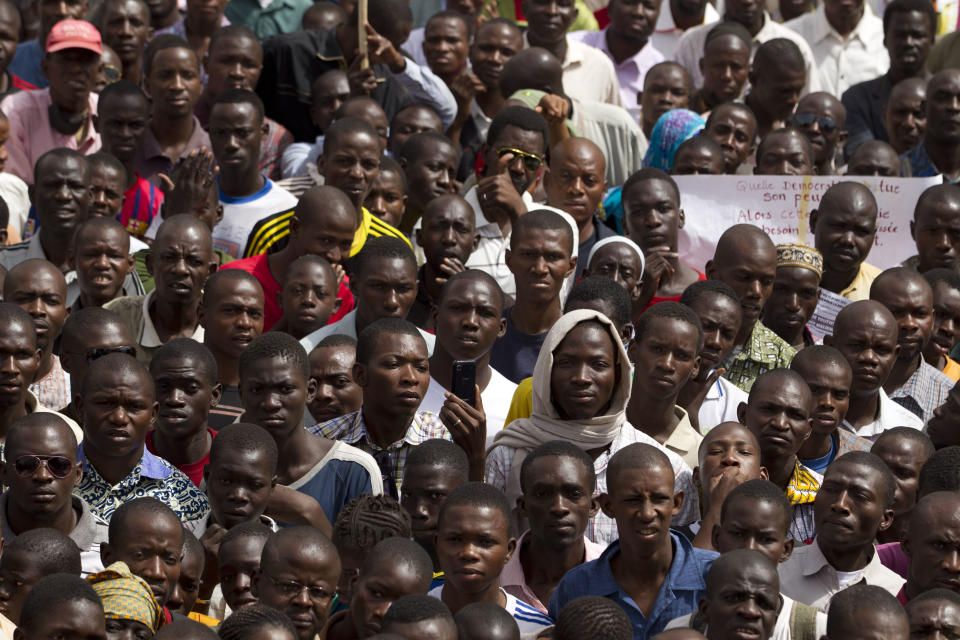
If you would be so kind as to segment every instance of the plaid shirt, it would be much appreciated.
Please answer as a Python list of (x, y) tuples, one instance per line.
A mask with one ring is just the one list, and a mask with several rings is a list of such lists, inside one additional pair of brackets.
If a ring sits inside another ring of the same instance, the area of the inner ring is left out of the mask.
[(211, 509), (205, 494), (195, 486), (189, 478), (165, 460), (152, 454), (144, 446), (142, 457), (133, 470), (116, 485), (112, 485), (100, 475), (94, 466), (87, 460), (81, 443), (78, 454), (78, 458), (83, 467), (83, 474), (80, 482), (74, 489), (73, 493), (89, 505), (92, 512), (108, 522), (118, 507), (124, 503), (139, 497), (153, 497), (170, 507), (177, 515), (186, 528), (199, 537), (205, 527), (205, 523)]
[(823, 478), (820, 474), (805, 466), (797, 458), (793, 473), (788, 482), (785, 492), (788, 499), (794, 507), (793, 519), (790, 528), (790, 534), (798, 542), (805, 544), (814, 538), (816, 530), (815, 526), (813, 504)]
[(293, 137), (286, 128), (270, 118), (264, 118), (264, 122), (268, 125), (268, 131), (262, 142), (259, 163), (260, 172), (272, 180), (279, 180), (282, 176), (281, 158), (285, 149), (294, 142)]
[(933, 411), (946, 401), (948, 394), (954, 383), (950, 378), (925, 361), (918, 355), (920, 359), (920, 365), (911, 377), (900, 387), (889, 394), (890, 398), (922, 419), (925, 425), (933, 416)]
[(788, 368), (796, 351), (774, 332), (758, 321), (755, 326), (749, 338), (740, 351), (729, 356), (725, 365), (726, 370), (723, 376), (743, 390), (749, 392), (754, 382), (762, 373), (777, 368)]
[[(405, 461), (412, 448), (430, 439), (438, 439), (452, 440), (451, 435), (440, 420), (438, 415), (431, 412), (417, 411), (403, 439), (393, 443), (386, 448), (381, 448), (373, 442), (367, 430), (362, 409), (308, 428), (311, 433), (352, 445), (373, 456), (381, 471), (385, 491), (396, 498), (400, 495)], [(394, 491), (388, 490), (393, 485)]]

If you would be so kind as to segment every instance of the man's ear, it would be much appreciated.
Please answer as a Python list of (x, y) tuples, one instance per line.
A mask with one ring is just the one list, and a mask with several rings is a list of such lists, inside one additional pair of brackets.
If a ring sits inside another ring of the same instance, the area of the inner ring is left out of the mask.
[[(702, 619), (706, 619), (708, 611), (708, 607), (707, 598), (704, 596), (702, 596), (699, 601), (697, 613)], [(701, 58), (701, 68), (703, 61)]]
[(716, 279), (714, 276), (716, 272), (714, 266), (712, 258), (706, 263), (705, 268), (705, 274), (708, 279)]
[(197, 316), (199, 325), (205, 329), (206, 329), (205, 322), (205, 317), (204, 306), (201, 301), (197, 308)]
[(786, 561), (792, 554), (795, 544), (795, 540), (791, 537), (786, 537), (781, 553), (777, 563), (782, 563)]
[(910, 234), (912, 239), (915, 241), (916, 240), (915, 221), (911, 220), (909, 223)]
[(570, 276), (570, 274), (575, 273), (576, 267), (578, 260), (578, 256), (571, 256), (569, 263), (569, 267), (564, 276), (565, 278)]
[(352, 368), (352, 376), (357, 385), (364, 389), (367, 383), (367, 375), (366, 364), (355, 362)]
[(318, 390), (318, 384), (316, 379), (310, 376), (307, 381), (307, 389), (306, 404), (309, 404), (315, 397)]
[(742, 402), (738, 405), (737, 410), (737, 418), (740, 423), (745, 425), (745, 416), (748, 404), (746, 402)]
[(703, 75), (705, 63), (705, 59), (701, 57), (698, 61), (698, 67), (701, 73), (701, 75)]
[(766, 467), (762, 466), (759, 469), (759, 475), (760, 479), (769, 480), (769, 473)]
[(825, 335), (823, 338), (823, 344), (827, 346), (835, 347), (833, 335)]
[(676, 491), (673, 497), (673, 502), (674, 504), (672, 512), (672, 516), (677, 516), (680, 512), (684, 501), (685, 495), (683, 491)]
[(108, 567), (112, 562), (113, 555), (112, 550), (108, 542), (101, 542), (100, 547), (100, 556), (101, 562), (104, 567)]
[(528, 520), (527, 515), (525, 508), (525, 501), (522, 494), (516, 498), (515, 512), (517, 516), (522, 522)]
[(678, 217), (678, 229), (680, 229), (684, 228), (685, 224), (685, 214), (683, 209), (682, 208), (679, 210)]
[(153, 267), (153, 257), (152, 250), (147, 251), (144, 257), (144, 263), (147, 271), (149, 275), (154, 276)]
[(596, 498), (599, 504), (601, 510), (608, 518), (615, 518), (614, 514), (612, 501), (608, 493), (601, 493)]
[(422, 232), (422, 228), (418, 228), (414, 230), (414, 237), (416, 245), (423, 248)]
[(211, 388), (211, 399), (210, 406), (211, 408), (217, 406), (222, 398), (223, 389), (223, 385), (218, 382)]
[(35, 205), (35, 196), (36, 196), (34, 183), (27, 186), (28, 194), (28, 198), (31, 205)]
[[(809, 215), (809, 225), (810, 231), (815, 231), (816, 224), (818, 219), (818, 209), (813, 209)], [(912, 228), (913, 224), (911, 221), (911, 235), (912, 233)]]
[[(471, 253), (476, 250), (479, 244), (480, 238), (480, 236), (475, 234), (473, 240), (471, 249)], [(468, 258), (469, 260), (469, 255)]]
[(504, 567), (508, 563), (517, 549), (517, 539), (512, 537), (508, 541), (507, 549), (507, 553), (504, 558)]
[(714, 524), (711, 533), (711, 544), (714, 550), (717, 550), (719, 547), (718, 542), (721, 529), (720, 524)]
[(507, 326), (506, 319), (501, 317), (499, 326), (497, 334), (497, 338), (502, 338), (505, 334)]
[(699, 465), (694, 467), (692, 471), (692, 482), (695, 487), (701, 487), (702, 485), (701, 483), (702, 481), (700, 477), (700, 469)]
[(878, 530), (883, 531), (887, 530), (893, 524), (894, 520), (894, 512), (892, 508), (890, 509), (886, 509), (884, 510)]

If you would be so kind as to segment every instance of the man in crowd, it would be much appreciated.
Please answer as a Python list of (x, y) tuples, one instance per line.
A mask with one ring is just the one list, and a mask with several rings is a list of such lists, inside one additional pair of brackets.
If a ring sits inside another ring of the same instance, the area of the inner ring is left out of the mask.
[(210, 148), (210, 140), (193, 111), (202, 90), (199, 59), (196, 53), (185, 40), (173, 35), (163, 35), (155, 37), (148, 46), (144, 55), (145, 88), (152, 100), (151, 118), (138, 149), (135, 162), (136, 169), (140, 176), (155, 186), (162, 186), (159, 173), (172, 178), (173, 171), (190, 153), (203, 147)]
[(927, 122), (926, 133), (921, 141), (917, 146), (901, 155), (904, 177), (920, 177), (943, 175), (944, 181), (953, 184), (960, 178), (960, 126), (955, 117), (957, 99), (960, 98), (960, 69), (946, 69), (933, 76), (927, 84), (926, 118)]
[(458, 149), (443, 135), (431, 130), (409, 136), (397, 153), (397, 159), (404, 173), (407, 199), (401, 226), (405, 229), (421, 228), (420, 219), (429, 203), (441, 196), (453, 193), (459, 155)]
[(890, 144), (877, 140), (869, 140), (860, 144), (850, 157), (848, 162), (846, 176), (878, 176), (895, 177), (900, 175), (900, 161), (897, 152)]
[(116, 299), (104, 306), (120, 315), (127, 324), (137, 343), (137, 359), (148, 364), (153, 353), (165, 342), (176, 337), (191, 337), (198, 340), (203, 339), (203, 328), (200, 324), (198, 312), (203, 286), (208, 276), (215, 271), (210, 232), (207, 226), (197, 218), (187, 213), (168, 217), (161, 225), (151, 252), (147, 257), (147, 267), (155, 281), (155, 289), (145, 296), (135, 296)]
[(884, 389), (884, 385), (896, 361), (899, 351), (898, 337), (899, 331), (897, 322), (892, 313), (881, 303), (870, 300), (863, 300), (849, 304), (837, 314), (832, 335), (824, 337), (824, 343), (839, 350), (853, 371), (849, 405), (841, 427), (871, 441), (875, 441), (885, 430), (898, 426), (922, 427), (922, 421), (914, 414), (889, 398)]
[(960, 379), (960, 365), (950, 356), (960, 339), (960, 274), (957, 270), (938, 268), (926, 272), (924, 276), (933, 290), (934, 326), (931, 338), (923, 352), (925, 361), (955, 381)]
[[(936, 9), (922, 0), (900, 0), (888, 4), (882, 16), (883, 40), (889, 59), (889, 70), (881, 75), (875, 73), (859, 82), (849, 82), (850, 88), (834, 96), (841, 97), (847, 112), (846, 129), (848, 136), (844, 149), (848, 158), (862, 143), (871, 140), (890, 141), (885, 116), (894, 86), (906, 78), (923, 78), (925, 74), (925, 64), (936, 34), (938, 22)], [(875, 43), (865, 42), (864, 46), (873, 47)], [(860, 24), (867, 20), (866, 10)]]
[(131, 356), (121, 353), (111, 353), (95, 361), (89, 367), (82, 386), (75, 394), (74, 403), (84, 426), (84, 442), (80, 449), (79, 460), (83, 467), (83, 476), (73, 492), (88, 503), (93, 512), (108, 522), (120, 506), (138, 497), (152, 497), (169, 506), (187, 529), (198, 532), (202, 529), (209, 514), (208, 500), (187, 476), (166, 461), (153, 455), (144, 445), (147, 430), (156, 418), (158, 411), (153, 382), (146, 367)]
[(103, 4), (103, 14), (100, 28), (102, 32), (104, 43), (114, 50), (122, 63), (121, 78), (139, 86), (143, 80), (143, 49), (154, 34), (150, 22), (150, 11), (148, 5), (142, 0), (111, 0)]
[(770, 329), (797, 351), (815, 343), (815, 338), (806, 326), (816, 309), (819, 298), (819, 286), (822, 273), (823, 256), (817, 251), (801, 244), (776, 245), (777, 255), (777, 268), (772, 290), (764, 308), (763, 321)]
[(42, 155), (54, 148), (63, 147), (77, 150), (83, 154), (93, 153), (100, 148), (100, 138), (92, 124), (92, 117), (96, 111), (97, 99), (92, 90), (95, 72), (102, 50), (100, 34), (90, 23), (80, 20), (68, 20), (51, 26), (45, 45), (46, 54), (42, 62), (44, 76), (50, 79), (50, 87), (37, 91), (24, 91), (6, 97), (0, 104), (9, 122), (10, 136), (7, 141), (8, 158), (4, 169), (30, 183), (34, 182), (34, 165)]
[(912, 516), (913, 511), (918, 499), (919, 489), (919, 478), (922, 468), (935, 450), (930, 438), (921, 431), (907, 427), (896, 427), (883, 433), (871, 447), (870, 452), (879, 457), (893, 473), (896, 483), (895, 499), (893, 504), (894, 516), (893, 524), (885, 531), (878, 534), (877, 541), (884, 543), (898, 543)]
[(816, 172), (814, 147), (806, 136), (798, 129), (794, 127), (785, 127), (770, 132), (763, 136), (756, 148), (756, 164), (752, 171), (754, 175), (780, 175), (797, 176), (812, 175)]
[(897, 321), (899, 330), (897, 359), (884, 385), (884, 389), (891, 398), (918, 416), (925, 424), (932, 416), (933, 410), (942, 405), (953, 385), (954, 381), (923, 360), (922, 352), (930, 340), (934, 325), (933, 293), (931, 287), (917, 271), (904, 267), (896, 267), (887, 270), (879, 275), (871, 286), (870, 297), (888, 308)]
[(802, 48), (795, 42), (785, 37), (778, 37), (763, 43), (756, 50), (751, 67), (750, 78), (751, 90), (744, 99), (744, 103), (753, 111), (758, 123), (757, 132), (761, 139), (787, 124), (808, 84), (814, 82), (809, 75), (816, 72), (806, 66)]
[(757, 129), (757, 121), (751, 109), (745, 105), (737, 103), (725, 103), (712, 110), (707, 120), (703, 134), (712, 139), (720, 145), (724, 152), (724, 174), (730, 174), (737, 173), (738, 168), (745, 163), (755, 150)]
[(795, 547), (792, 556), (780, 565), (781, 588), (786, 596), (825, 611), (835, 593), (859, 582), (882, 587), (895, 596), (905, 581), (881, 563), (874, 547), (877, 532), (888, 528), (892, 524), (895, 486), (893, 475), (880, 459), (868, 452), (850, 452), (839, 458), (827, 469), (814, 502), (816, 536), (811, 544)]
[(815, 172), (823, 176), (836, 175), (841, 164), (837, 158), (847, 134), (843, 128), (846, 117), (846, 111), (839, 99), (826, 92), (817, 92), (804, 96), (797, 105), (796, 112), (790, 117), (790, 122), (802, 131), (814, 148)]
[(903, 589), (896, 595), (903, 605), (930, 589), (947, 587), (956, 594), (956, 582), (958, 567), (955, 558), (957, 540), (960, 533), (960, 502), (955, 492), (939, 491), (925, 496), (918, 502), (902, 535), (901, 548), (909, 559), (909, 567)]
[(740, 301), (742, 312), (742, 321), (734, 345), (741, 347), (740, 351), (730, 355), (724, 365), (726, 370), (723, 376), (745, 391), (749, 391), (753, 383), (760, 374), (771, 369), (788, 366), (795, 352), (785, 341), (770, 330), (759, 320), (765, 303), (772, 291), (777, 269), (777, 251), (768, 235), (758, 227), (748, 224), (740, 224), (727, 229), (718, 240), (714, 256), (706, 265), (707, 278), (723, 281), (735, 290)]
[(78, 291), (72, 299), (69, 290), (66, 302), (72, 312), (88, 306), (100, 306), (122, 295), (137, 295), (142, 292), (142, 283), (138, 287), (139, 279), (133, 270), (135, 258), (130, 251), (132, 238), (120, 224), (112, 217), (94, 217), (82, 223), (77, 230), (74, 241), (73, 252), (77, 286)]
[(228, 89), (219, 95), (210, 110), (209, 130), (213, 152), (220, 169), (218, 180), (220, 201), (224, 207), (224, 216), (214, 229), (213, 236), (214, 246), (234, 258), (245, 258), (269, 252), (289, 235), (289, 222), (297, 202), (295, 197), (262, 174), (260, 168), (260, 153), (268, 130), (261, 101), (252, 91), (241, 89)]
[(810, 226), (814, 233), (815, 248), (824, 256), (824, 266), (820, 286), (827, 291), (854, 301), (868, 299), (870, 292), (870, 286), (881, 270), (865, 262), (874, 243), (877, 227), (878, 208), (876, 200), (869, 188), (854, 182), (841, 182), (830, 187), (823, 195), (818, 208), (810, 212)]
[(705, 41), (703, 55), (699, 63), (704, 77), (703, 84), (690, 98), (691, 108), (699, 113), (706, 113), (723, 104), (740, 99), (747, 82), (750, 68), (751, 50), (751, 35), (741, 23), (731, 21), (719, 24), (710, 30)]
[(891, 145), (898, 154), (903, 154), (913, 149), (923, 140), (927, 127), (927, 111), (926, 107), (927, 83), (924, 78), (913, 77), (902, 80), (893, 87), (884, 114), (886, 129)]
[(922, 192), (915, 206), (913, 219), (910, 224), (910, 231), (917, 248), (917, 254), (904, 261), (903, 266), (910, 267), (922, 273), (937, 268), (942, 268), (957, 271), (960, 267), (960, 194), (949, 185), (935, 185)]

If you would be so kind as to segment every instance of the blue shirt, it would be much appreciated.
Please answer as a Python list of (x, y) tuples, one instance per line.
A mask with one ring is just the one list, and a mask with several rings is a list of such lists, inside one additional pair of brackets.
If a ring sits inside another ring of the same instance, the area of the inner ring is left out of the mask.
[(700, 598), (705, 595), (707, 573), (714, 559), (720, 557), (718, 553), (693, 547), (683, 536), (671, 531), (674, 555), (669, 572), (659, 590), (649, 618), (645, 616), (637, 605), (616, 581), (611, 566), (611, 559), (621, 552), (619, 541), (612, 542), (598, 559), (582, 564), (570, 570), (561, 580), (550, 600), (548, 607), (550, 617), (555, 620), (564, 606), (576, 598), (589, 595), (601, 596), (613, 600), (627, 613), (633, 627), (633, 640), (646, 640), (661, 632), (671, 620), (691, 613), (697, 610)]
[(531, 377), (542, 346), (547, 335), (547, 331), (540, 334), (528, 334), (521, 331), (513, 324), (510, 318), (511, 307), (503, 311), (503, 316), (506, 320), (506, 331), (504, 335), (496, 340), (490, 352), (490, 365), (508, 379), (517, 384), (526, 378)]
[(80, 482), (74, 489), (73, 494), (87, 502), (91, 511), (108, 522), (117, 508), (125, 502), (142, 497), (153, 497), (169, 506), (191, 532), (201, 531), (210, 512), (207, 496), (197, 488), (188, 477), (165, 460), (151, 453), (144, 446), (141, 459), (128, 476), (113, 486), (99, 474), (94, 466), (85, 457), (84, 446), (81, 442), (78, 452), (78, 461), (83, 465), (83, 474)]
[[(918, 146), (900, 155), (901, 161), (906, 160), (909, 162), (912, 175), (904, 177), (929, 177), (939, 175), (941, 172), (933, 163), (926, 150), (922, 141)], [(950, 180), (944, 175), (944, 183), (956, 182)]]
[(45, 54), (38, 39), (35, 39), (18, 44), (14, 58), (6, 70), (41, 89), (48, 87), (49, 82), (42, 70), (42, 61)]
[(331, 523), (335, 522), (343, 506), (361, 495), (374, 493), (371, 480), (371, 471), (378, 473), (375, 463), (371, 458), (368, 467), (363, 466), (360, 456), (361, 452), (341, 442), (335, 442), (330, 451), (312, 468), (300, 478), (288, 486), (315, 499), (319, 503), (328, 519)]

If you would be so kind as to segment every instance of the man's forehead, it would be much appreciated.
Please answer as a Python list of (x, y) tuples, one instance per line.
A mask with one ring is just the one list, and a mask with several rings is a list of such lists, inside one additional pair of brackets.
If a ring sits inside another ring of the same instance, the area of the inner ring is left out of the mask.
[(51, 294), (66, 295), (66, 284), (63, 275), (51, 265), (38, 264), (25, 266), (21, 269), (14, 269), (9, 272), (4, 283), (4, 290), (11, 292), (11, 295), (24, 294), (44, 295)]

